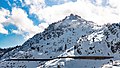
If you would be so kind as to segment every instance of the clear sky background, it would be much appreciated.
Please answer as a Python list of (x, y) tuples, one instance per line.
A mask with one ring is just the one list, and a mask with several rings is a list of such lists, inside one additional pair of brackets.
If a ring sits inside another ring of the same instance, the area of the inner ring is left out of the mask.
[(89, 20), (93, 21), (98, 24), (101, 25), (108, 23), (116, 23), (120, 22), (120, 0), (0, 0), (0, 47), (4, 48), (5, 47), (12, 47), (18, 45), (22, 45), (26, 40), (30, 38), (37, 33), (39, 33), (43, 31), (48, 25), (52, 23), (62, 19), (66, 16), (71, 14), (71, 13), (79, 15), (83, 18), (87, 20)]

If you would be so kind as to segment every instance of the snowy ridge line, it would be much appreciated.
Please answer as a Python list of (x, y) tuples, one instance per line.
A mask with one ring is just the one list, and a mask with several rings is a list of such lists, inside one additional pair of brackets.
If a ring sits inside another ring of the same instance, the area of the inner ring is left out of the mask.
[(41, 59), (43, 58), (39, 59), (8, 59), (4, 61), (48, 61), (56, 59), (68, 58), (79, 59), (88, 59), (95, 60), (99, 59), (97, 60), (106, 59), (115, 58), (111, 56), (67, 56), (65, 57), (59, 57), (47, 59)]

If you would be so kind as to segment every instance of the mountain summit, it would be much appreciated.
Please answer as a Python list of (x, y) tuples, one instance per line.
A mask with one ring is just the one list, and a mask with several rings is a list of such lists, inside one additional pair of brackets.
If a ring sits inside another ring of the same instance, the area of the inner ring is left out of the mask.
[[(35, 35), (24, 43), (22, 46), (11, 51), (2, 56), (1, 59), (17, 58), (18, 59), (25, 59), (48, 58), (52, 58), (68, 56), (111, 56), (115, 57), (113, 59), (99, 60), (90, 60), (70, 59), (66, 58), (60, 59), (55, 59), (50, 61), (30, 62), (29, 63), (23, 62), (9, 62), (9, 63), (13, 64), (14, 63), (15, 68), (19, 67), (20, 66), (25, 66), (28, 68), (33, 68), (37, 67), (44, 68), (98, 68), (103, 66), (104, 68), (103, 64), (105, 64), (109, 63), (114, 60), (120, 59), (120, 54), (119, 56), (120, 50), (120, 24), (109, 24), (101, 26), (98, 25), (91, 21), (88, 21), (84, 19), (77, 15), (71, 14), (69, 15), (71, 16), (66, 16), (65, 19), (62, 20), (49, 25), (49, 27), (42, 32)], [(4, 62), (0, 64), (1, 67), (7, 65), (9, 66), (8, 62)], [(33, 65), (30, 65), (31, 64)]]

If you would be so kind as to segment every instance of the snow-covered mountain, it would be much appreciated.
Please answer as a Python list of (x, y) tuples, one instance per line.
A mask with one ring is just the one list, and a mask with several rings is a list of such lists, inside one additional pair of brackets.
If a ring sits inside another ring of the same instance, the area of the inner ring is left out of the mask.
[[(14, 66), (14, 68), (37, 68), (35, 67), (42, 68), (102, 68), (102, 67), (106, 68), (107, 67), (103, 65), (110, 65), (111, 63), (120, 59), (120, 25), (119, 23), (109, 24), (101, 26), (91, 21), (88, 21), (80, 17), (81, 16), (71, 14), (70, 16), (66, 16), (63, 20), (56, 22), (52, 24), (46, 29), (41, 33), (39, 33), (35, 35), (24, 43), (22, 46), (11, 51), (2, 56), (1, 59), (0, 68)], [(59, 56), (59, 57), (64, 56), (111, 56), (115, 57), (113, 59), (99, 60), (88, 60), (64, 58), (60, 59), (56, 59), (49, 61), (29, 62), (24, 61), (20, 62), (14, 61), (2, 61), (3, 59), (16, 58), (22, 59), (25, 58), (55, 58)], [(119, 64), (116, 66), (119, 67)], [(113, 66), (112, 64), (111, 67)]]

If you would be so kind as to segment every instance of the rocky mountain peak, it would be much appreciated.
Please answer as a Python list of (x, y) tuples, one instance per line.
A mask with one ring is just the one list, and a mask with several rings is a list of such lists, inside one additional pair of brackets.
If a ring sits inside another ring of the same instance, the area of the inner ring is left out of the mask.
[(74, 20), (81, 18), (80, 16), (72, 14), (71, 13), (68, 17), (67, 15), (65, 19)]

